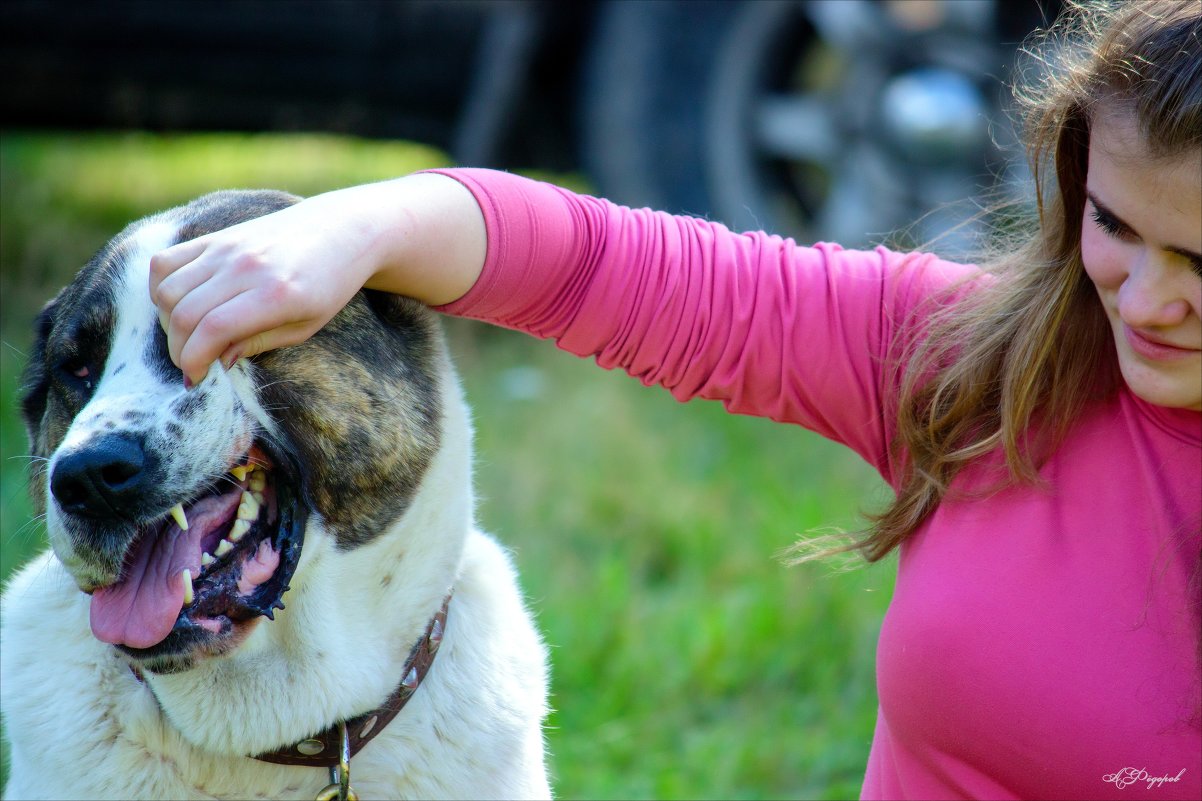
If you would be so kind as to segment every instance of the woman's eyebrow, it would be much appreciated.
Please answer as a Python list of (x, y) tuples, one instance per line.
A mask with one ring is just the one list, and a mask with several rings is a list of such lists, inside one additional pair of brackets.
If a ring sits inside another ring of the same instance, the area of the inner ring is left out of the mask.
[[(1134, 232), (1134, 228), (1115, 213), (1097, 198), (1088, 188), (1085, 193), (1088, 199), (1100, 213), (1130, 231)], [(1172, 246), (1165, 246), (1163, 250), (1179, 255), (1196, 262), (1202, 261), (1202, 254), (1188, 249)]]

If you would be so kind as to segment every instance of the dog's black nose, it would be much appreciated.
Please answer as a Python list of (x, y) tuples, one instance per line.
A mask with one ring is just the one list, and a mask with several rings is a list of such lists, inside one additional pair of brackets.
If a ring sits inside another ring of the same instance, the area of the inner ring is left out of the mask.
[(149, 472), (146, 468), (146, 456), (141, 438), (122, 435), (110, 435), (94, 440), (85, 446), (60, 457), (54, 466), (50, 481), (51, 492), (65, 512), (96, 518), (127, 518), (136, 510), (147, 490)]

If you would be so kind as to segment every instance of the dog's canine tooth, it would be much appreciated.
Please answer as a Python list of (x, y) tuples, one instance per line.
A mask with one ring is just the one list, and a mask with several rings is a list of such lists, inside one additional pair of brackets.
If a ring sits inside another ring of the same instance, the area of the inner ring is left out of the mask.
[(181, 530), (187, 530), (189, 526), (181, 503), (178, 503), (170, 509), (170, 514), (180, 529)]
[(253, 494), (247, 492), (243, 492), (239, 505), (237, 515), (237, 519), (242, 520), (254, 521), (258, 518), (260, 504)]
[(230, 469), (231, 474), (240, 482), (246, 479), (247, 474), (253, 469), (253, 465), (239, 465)]
[(201, 563), (202, 563), (202, 567), (206, 567), (216, 561), (215, 557), (211, 554), (207, 552), (202, 552)]
[(215, 552), (215, 557), (221, 557), (229, 553), (233, 548), (233, 544), (228, 540), (223, 539), (219, 542)]
[(190, 569), (185, 568), (181, 573), (184, 586), (184, 606), (190, 605), (194, 599), (194, 591)]
[(243, 519), (237, 519), (227, 536), (230, 541), (236, 543), (249, 531), (251, 524), (251, 520)]

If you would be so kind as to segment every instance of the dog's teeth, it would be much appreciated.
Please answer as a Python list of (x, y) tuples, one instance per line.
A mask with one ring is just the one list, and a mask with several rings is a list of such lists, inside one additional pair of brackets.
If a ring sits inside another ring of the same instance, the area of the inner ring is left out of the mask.
[(250, 468), (250, 465), (233, 466), (230, 471), (233, 476), (240, 482), (245, 480)]
[(250, 474), (249, 483), (249, 488), (256, 493), (261, 493), (265, 488), (266, 478), (264, 473), (259, 471)]
[(187, 530), (189, 526), (181, 503), (178, 503), (170, 509), (170, 514), (171, 516), (181, 530)]
[(206, 567), (216, 561), (215, 557), (207, 552), (202, 552), (201, 563), (202, 561), (202, 567)]
[(233, 550), (233, 545), (230, 541), (223, 539), (219, 543), (215, 551), (215, 557), (221, 557)]
[(228, 539), (232, 542), (238, 542), (249, 530), (251, 525), (251, 521), (246, 519), (238, 519), (235, 522), (228, 535)]
[(181, 573), (184, 587), (184, 606), (188, 606), (193, 602), (194, 596), (194, 592), (191, 573), (190, 569), (185, 568)]
[(237, 517), (240, 520), (245, 520), (252, 521), (257, 519), (259, 515), (259, 502), (251, 493), (243, 492), (241, 500), (238, 508)]

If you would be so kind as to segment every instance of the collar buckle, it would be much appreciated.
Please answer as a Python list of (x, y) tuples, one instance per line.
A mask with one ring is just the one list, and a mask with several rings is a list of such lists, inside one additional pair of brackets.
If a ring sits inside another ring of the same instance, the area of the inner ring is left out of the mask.
[(338, 723), (340, 743), (338, 764), (330, 767), (330, 775), (331, 783), (318, 793), (314, 801), (358, 801), (358, 796), (350, 785), (350, 742), (346, 722)]

